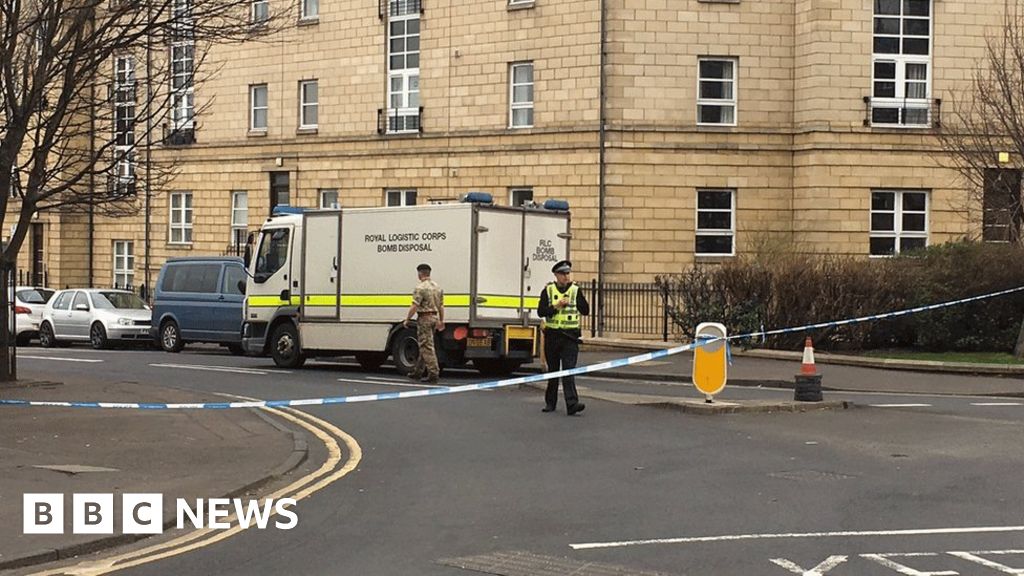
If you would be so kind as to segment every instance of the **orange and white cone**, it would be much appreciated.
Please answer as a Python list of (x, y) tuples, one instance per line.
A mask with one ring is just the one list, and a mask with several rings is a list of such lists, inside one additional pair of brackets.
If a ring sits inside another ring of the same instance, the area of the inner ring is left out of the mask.
[(805, 345), (800, 374), (805, 375), (815, 375), (816, 371), (813, 346), (811, 338), (807, 337), (805, 341)]

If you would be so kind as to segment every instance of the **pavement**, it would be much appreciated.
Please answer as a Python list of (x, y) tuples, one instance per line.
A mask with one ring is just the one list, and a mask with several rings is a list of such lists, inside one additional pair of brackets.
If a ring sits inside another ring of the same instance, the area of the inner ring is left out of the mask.
[[(304, 435), (260, 412), (247, 410), (155, 411), (36, 408), (29, 410), (0, 407), (0, 480), (0, 571), (68, 558), (137, 540), (140, 536), (116, 535), (23, 535), (22, 498), (23, 493), (64, 493), (65, 526), (70, 526), (72, 493), (115, 493), (115, 527), (120, 526), (119, 493), (163, 493), (165, 525), (175, 520), (173, 503), (176, 498), (238, 497), (256, 492), (305, 462), (309, 449)], [(117, 398), (171, 402), (224, 401), (221, 397), (193, 393), (171, 388), (127, 382), (103, 383), (86, 376), (74, 383), (26, 382), (0, 385), (0, 397), (39, 400), (65, 400), (70, 396), (82, 398)]]
[[(0, 519), (0, 570), (45, 563), (127, 543), (139, 536), (22, 535), (22, 493), (63, 492), (67, 509), (73, 492), (159, 492), (165, 494), (165, 520), (175, 497), (206, 498), (256, 493), (301, 466), (309, 455), (306, 435), (260, 411), (243, 410), (166, 411), (35, 409), (0, 408)], [(968, 366), (926, 362), (897, 362), (818, 353), (816, 359), (824, 390), (963, 395), (1024, 396), (1024, 367)], [(704, 414), (845, 409), (849, 402), (829, 400), (819, 403), (767, 400), (718, 401), (709, 405), (692, 392), (680, 394), (681, 387), (658, 385), (654, 383), (687, 383), (692, 370), (692, 353), (683, 353), (632, 366), (603, 371), (580, 386), (581, 396), (623, 404), (652, 406)], [(85, 373), (73, 382), (24, 382), (0, 386), (0, 397), (34, 400), (66, 400), (70, 398), (117, 398), (124, 401), (183, 402), (224, 401), (223, 397), (138, 382), (103, 382), (103, 375)], [(792, 387), (794, 375), (800, 371), (801, 352), (735, 350), (729, 370), (729, 386)], [(675, 345), (631, 340), (587, 339), (580, 355), (579, 365), (591, 364)], [(543, 367), (537, 362), (523, 367), (524, 372), (540, 372)], [(616, 380), (618, 385), (599, 389), (599, 380)]]

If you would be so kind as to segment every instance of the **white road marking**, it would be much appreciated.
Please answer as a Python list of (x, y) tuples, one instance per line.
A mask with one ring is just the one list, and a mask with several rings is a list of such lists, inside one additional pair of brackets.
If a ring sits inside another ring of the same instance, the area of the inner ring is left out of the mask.
[(895, 530), (855, 531), (821, 532), (793, 533), (770, 533), (671, 538), (570, 544), (571, 549), (578, 550), (657, 544), (674, 544), (719, 542), (748, 540), (842, 537), (901, 536), (924, 535), (1024, 532), (1024, 526), (992, 526), (990, 527), (973, 527)]
[(847, 561), (849, 557), (840, 555), (835, 555), (828, 558), (813, 568), (808, 570), (803, 568), (791, 561), (785, 558), (771, 559), (771, 562), (793, 573), (803, 576), (822, 576), (831, 569)]
[(869, 406), (873, 407), (886, 408), (897, 408), (920, 407), (931, 407), (933, 404), (917, 403), (895, 403), (891, 404), (870, 404)]
[(89, 359), (73, 358), (50, 356), (40, 356), (17, 354), (17, 359), (24, 359), (47, 360), (70, 362), (89, 363), (101, 363), (105, 360), (97, 359)]
[(1018, 402), (979, 402), (977, 403), (971, 403), (972, 406), (1019, 406), (1024, 405), (1024, 403)]
[(1010, 554), (1015, 555), (1024, 554), (1024, 550), (998, 550), (996, 551), (981, 551), (967, 552), (951, 551), (947, 554), (969, 561), (976, 563), (1003, 573), (1019, 576), (1024, 574), (1024, 569), (1018, 568), (1013, 568), (980, 556), (981, 554), (992, 555), (1006, 555)]
[(337, 381), (341, 382), (365, 384), (405, 387), (420, 388), (443, 388), (446, 387), (442, 385), (418, 384), (407, 382), (402, 382), (387, 380), (375, 380), (371, 381), (367, 380), (350, 379), (344, 378), (338, 378)]
[(170, 368), (196, 370), (253, 375), (264, 375), (281, 373), (286, 374), (290, 373), (289, 371), (277, 370), (269, 370), (254, 369), (224, 366), (200, 365), (174, 364), (166, 363), (157, 363), (148, 365), (152, 367)]
[(959, 576), (959, 572), (948, 570), (923, 572), (890, 559), (893, 557), (931, 557), (939, 555), (934, 553), (892, 553), (890, 554), (862, 554), (861, 556), (906, 576)]

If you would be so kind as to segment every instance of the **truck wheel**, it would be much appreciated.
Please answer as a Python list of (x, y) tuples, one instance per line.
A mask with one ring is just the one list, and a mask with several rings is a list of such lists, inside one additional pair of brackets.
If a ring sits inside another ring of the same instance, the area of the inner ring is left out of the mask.
[(378, 370), (387, 359), (387, 354), (382, 352), (362, 352), (355, 354), (355, 358), (362, 368), (369, 371), (373, 371)]
[(159, 340), (160, 346), (164, 351), (174, 353), (180, 352), (184, 347), (184, 343), (181, 337), (180, 331), (177, 324), (172, 320), (167, 320), (161, 327), (159, 335)]
[(418, 344), (415, 329), (404, 328), (395, 335), (392, 343), (391, 354), (394, 363), (399, 373), (403, 374), (407, 374), (412, 371), (419, 356)]
[(483, 376), (508, 376), (522, 365), (522, 361), (497, 358), (477, 358), (472, 360), (474, 366)]
[(271, 356), (278, 367), (285, 368), (297, 368), (302, 366), (305, 361), (305, 357), (301, 352), (298, 332), (295, 326), (290, 322), (283, 322), (274, 330), (270, 345)]

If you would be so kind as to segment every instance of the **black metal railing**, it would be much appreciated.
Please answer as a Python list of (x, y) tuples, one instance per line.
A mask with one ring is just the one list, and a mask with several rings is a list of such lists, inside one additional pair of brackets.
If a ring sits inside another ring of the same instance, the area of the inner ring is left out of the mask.
[(400, 134), (423, 133), (422, 120), (424, 107), (420, 106), (416, 113), (399, 113), (397, 109), (390, 109), (378, 108), (377, 115), (377, 128), (378, 134)]
[(916, 99), (881, 99), (864, 96), (865, 115), (863, 121), (864, 127), (933, 128), (941, 128), (941, 111), (942, 99), (938, 98), (932, 100)]
[(611, 333), (635, 336), (656, 336), (667, 342), (671, 328), (668, 312), (667, 301), (668, 294), (663, 288), (654, 283), (602, 283), (592, 280), (589, 284), (581, 286), (591, 308), (591, 315), (582, 317), (581, 329), (592, 337)]
[(163, 127), (163, 144), (169, 146), (184, 146), (196, 143), (195, 128), (172, 128), (165, 124)]
[(423, 14), (422, 0), (378, 0), (378, 17), (383, 20), (387, 16), (400, 16), (418, 13)]

